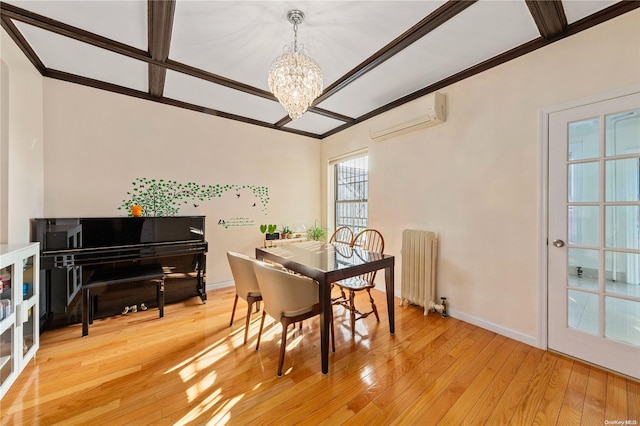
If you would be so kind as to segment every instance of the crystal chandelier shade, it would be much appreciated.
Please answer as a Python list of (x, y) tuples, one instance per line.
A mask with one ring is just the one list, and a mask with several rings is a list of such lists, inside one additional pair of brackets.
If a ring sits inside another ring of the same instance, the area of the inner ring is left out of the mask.
[(269, 89), (283, 106), (292, 119), (297, 119), (305, 113), (311, 104), (321, 93), (323, 88), (322, 73), (321, 69), (314, 59), (307, 55), (302, 44), (298, 49), (297, 36), (297, 28), (304, 18), (304, 14), (296, 9), (288, 12), (288, 20), (294, 24), (294, 41), (291, 45), (286, 47), (282, 55), (275, 59), (269, 69), (268, 80)]

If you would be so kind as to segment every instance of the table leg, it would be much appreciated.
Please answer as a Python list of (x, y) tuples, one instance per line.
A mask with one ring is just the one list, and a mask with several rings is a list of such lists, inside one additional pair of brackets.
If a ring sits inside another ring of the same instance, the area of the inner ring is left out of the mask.
[(159, 318), (163, 318), (164, 316), (164, 278), (162, 278), (157, 285), (157, 302), (159, 310)]
[(392, 265), (389, 267), (385, 268), (385, 278), (386, 288), (387, 302), (390, 334), (395, 334), (394, 302), (394, 266)]
[(88, 334), (89, 313), (90, 305), (90, 293), (88, 289), (84, 288), (82, 290), (82, 336), (87, 336)]
[(329, 354), (329, 335), (331, 316), (331, 311), (332, 307), (331, 300), (331, 285), (325, 281), (319, 283), (320, 320), (321, 353), (322, 374), (328, 374)]

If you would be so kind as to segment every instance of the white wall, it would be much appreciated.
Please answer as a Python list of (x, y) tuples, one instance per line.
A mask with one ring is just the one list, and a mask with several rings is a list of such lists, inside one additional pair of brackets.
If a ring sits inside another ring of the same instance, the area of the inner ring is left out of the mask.
[[(207, 284), (231, 280), (225, 253), (230, 249), (252, 255), (255, 247), (263, 241), (258, 226), (263, 223), (312, 225), (315, 219), (320, 219), (319, 140), (250, 125), (178, 108), (51, 79), (44, 79), (45, 151), (45, 217), (124, 216), (128, 213), (117, 209), (133, 188), (132, 182), (138, 177), (172, 180), (183, 183), (194, 182), (203, 185), (251, 185), (269, 187), (270, 197), (266, 213), (260, 212), (260, 204), (252, 206), (256, 200), (249, 191), (226, 191), (222, 197), (186, 204), (178, 214), (206, 215), (206, 238), (209, 243), (207, 263)], [(217, 221), (244, 217), (251, 225), (224, 227)]]
[[(538, 341), (541, 312), (538, 298), (539, 286), (546, 285), (545, 277), (539, 274), (541, 171), (539, 120), (540, 109), (589, 95), (640, 82), (640, 11), (634, 11), (586, 31), (440, 90), (448, 99), (447, 123), (380, 143), (370, 142), (367, 131), (386, 119), (382, 115), (328, 138), (323, 142), (322, 159), (324, 165), (333, 157), (365, 147), (369, 147), (370, 183), (370, 226), (381, 230), (385, 238), (386, 252), (396, 255), (396, 291), (399, 295), (401, 277), (401, 231), (406, 228), (428, 229), (440, 233), (438, 276), (438, 296), (447, 296), (453, 315), (531, 344), (547, 344)], [(327, 191), (327, 167), (323, 165), (323, 193)], [(417, 116), (420, 109), (412, 106), (413, 111), (407, 119)]]
[(24, 243), (30, 241), (30, 218), (40, 216), (43, 210), (43, 78), (37, 71), (3, 29), (0, 37), (1, 73), (1, 117), (0, 130), (1, 148), (0, 196), (1, 200), (0, 207), (0, 243)]

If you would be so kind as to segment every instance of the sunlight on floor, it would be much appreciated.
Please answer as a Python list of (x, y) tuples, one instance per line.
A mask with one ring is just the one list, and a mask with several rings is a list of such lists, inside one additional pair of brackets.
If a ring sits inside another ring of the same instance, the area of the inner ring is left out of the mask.
[(368, 385), (373, 385), (372, 374), (373, 372), (370, 366), (366, 365), (361, 370), (360, 374), (360, 378), (362, 382), (367, 384)]
[[(164, 372), (165, 374), (173, 372), (191, 363), (196, 359), (197, 359), (216, 347), (217, 346), (225, 342), (228, 339), (224, 338), (213, 343), (198, 353), (191, 357), (186, 358), (181, 362), (177, 364), (173, 367)], [(228, 349), (224, 348), (224, 354), (228, 353)]]
[(176, 425), (185, 425), (199, 423), (199, 417), (203, 415), (210, 419), (207, 424), (224, 424), (228, 423), (230, 416), (229, 412), (233, 406), (237, 404), (245, 394), (241, 394), (223, 403), (216, 409), (214, 410), (211, 409), (222, 400), (222, 391), (218, 388), (208, 396), (200, 403), (194, 407), (178, 421), (173, 424)]
[(197, 399), (199, 395), (213, 387), (218, 376), (216, 372), (214, 371), (208, 374), (192, 386), (186, 391), (188, 399), (186, 400), (190, 403)]

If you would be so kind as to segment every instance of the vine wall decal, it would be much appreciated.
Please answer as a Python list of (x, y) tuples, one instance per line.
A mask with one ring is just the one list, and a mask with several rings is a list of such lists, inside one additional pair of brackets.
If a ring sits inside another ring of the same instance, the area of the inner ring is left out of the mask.
[[(131, 216), (131, 206), (138, 205), (142, 207), (142, 216), (176, 216), (179, 212), (180, 208), (191, 203), (195, 207), (199, 207), (201, 202), (221, 197), (229, 191), (233, 191), (235, 200), (245, 203), (240, 205), (248, 211), (255, 210), (266, 215), (269, 201), (269, 189), (265, 186), (221, 184), (211, 185), (205, 185), (194, 182), (181, 183), (174, 180), (154, 179), (139, 177), (132, 182), (133, 189), (127, 192), (128, 198), (124, 199), (118, 210), (124, 210)], [(219, 219), (218, 224), (226, 228), (233, 226), (253, 226), (253, 219), (243, 216), (226, 219)], [(246, 200), (242, 196), (247, 190), (254, 196)]]

